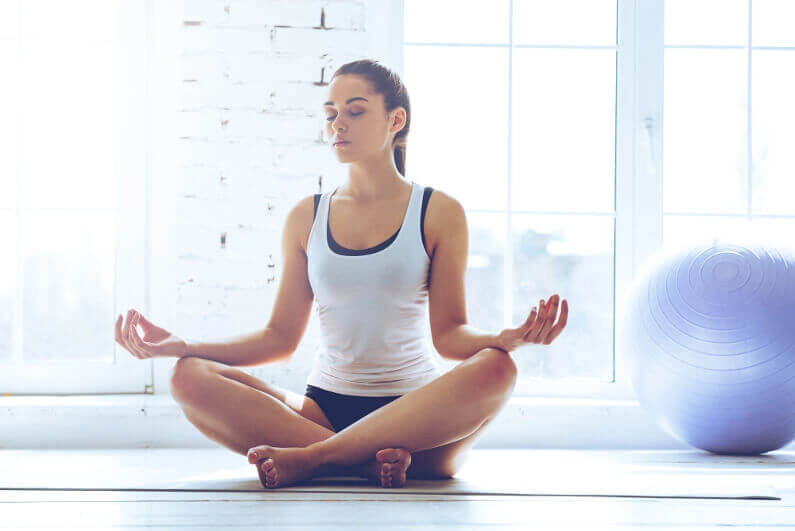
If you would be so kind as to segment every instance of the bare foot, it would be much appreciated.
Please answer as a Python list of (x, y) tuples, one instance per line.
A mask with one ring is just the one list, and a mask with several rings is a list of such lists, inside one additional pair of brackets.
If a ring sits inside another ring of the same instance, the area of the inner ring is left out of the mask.
[(260, 480), (265, 488), (278, 488), (296, 484), (312, 477), (317, 470), (318, 466), (313, 460), (310, 453), (304, 448), (280, 448), (265, 445), (254, 448), (248, 452), (248, 459), (251, 464), (257, 463)]
[(404, 448), (385, 448), (376, 453), (376, 460), (379, 466), (377, 468), (381, 486), (385, 488), (395, 488), (404, 487), (406, 483), (406, 472), (411, 463), (411, 455), (409, 451)]

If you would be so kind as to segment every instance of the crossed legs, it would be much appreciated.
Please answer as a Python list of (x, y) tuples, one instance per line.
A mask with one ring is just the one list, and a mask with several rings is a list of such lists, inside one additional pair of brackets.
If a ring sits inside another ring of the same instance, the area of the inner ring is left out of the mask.
[(172, 393), (190, 421), (209, 438), (244, 456), (254, 446), (265, 453), (254, 461), (264, 469), (274, 486), (284, 486), (315, 475), (349, 475), (354, 472), (366, 477), (372, 477), (378, 451), (386, 448), (403, 448), (412, 453), (408, 476), (418, 478), (448, 478), (453, 476), (463, 463), (477, 436), (508, 400), (516, 380), (516, 368), (509, 354), (489, 347), (464, 361), (432, 382), (405, 395), (368, 415), (339, 433), (335, 433), (320, 409), (310, 399), (265, 383), (239, 370), (214, 362), (193, 357), (178, 360), (172, 379)]

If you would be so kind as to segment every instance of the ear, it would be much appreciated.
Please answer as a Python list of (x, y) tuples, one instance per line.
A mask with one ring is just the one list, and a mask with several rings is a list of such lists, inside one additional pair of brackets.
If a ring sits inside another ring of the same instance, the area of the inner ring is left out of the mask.
[(396, 133), (400, 131), (405, 126), (406, 120), (406, 110), (402, 107), (398, 107), (394, 112), (395, 114), (392, 123), (393, 132)]

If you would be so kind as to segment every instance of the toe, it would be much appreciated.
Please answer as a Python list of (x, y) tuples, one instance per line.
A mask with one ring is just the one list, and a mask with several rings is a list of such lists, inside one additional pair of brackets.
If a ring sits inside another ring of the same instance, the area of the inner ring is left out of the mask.
[(261, 466), (262, 471), (266, 473), (270, 471), (274, 464), (273, 460), (269, 458), (265, 460), (264, 460)]
[(249, 462), (252, 464), (256, 463), (260, 459), (261, 459), (265, 456), (269, 455), (270, 447), (266, 446), (258, 446), (252, 448), (248, 450), (247, 455)]
[(399, 452), (396, 450), (398, 449), (390, 448), (379, 450), (376, 455), (377, 460), (383, 462), (396, 462), (399, 458)]

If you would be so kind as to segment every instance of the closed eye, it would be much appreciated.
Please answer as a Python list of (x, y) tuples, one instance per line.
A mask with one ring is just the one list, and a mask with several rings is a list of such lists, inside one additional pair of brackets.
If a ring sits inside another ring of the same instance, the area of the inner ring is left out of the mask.
[[(361, 111), (363, 112), (355, 113), (350, 113), (351, 116), (357, 116), (362, 114), (365, 112)], [(332, 121), (335, 117), (336, 119), (336, 115), (332, 116), (327, 117), (327, 121)]]

